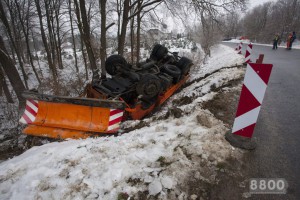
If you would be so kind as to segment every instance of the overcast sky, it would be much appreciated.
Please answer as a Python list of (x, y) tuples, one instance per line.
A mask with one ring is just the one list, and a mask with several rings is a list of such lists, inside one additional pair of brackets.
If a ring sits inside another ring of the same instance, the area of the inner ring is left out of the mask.
[(273, 1), (278, 1), (276, 0), (249, 0), (249, 3), (248, 8), (250, 9), (258, 5), (262, 4), (266, 2)]

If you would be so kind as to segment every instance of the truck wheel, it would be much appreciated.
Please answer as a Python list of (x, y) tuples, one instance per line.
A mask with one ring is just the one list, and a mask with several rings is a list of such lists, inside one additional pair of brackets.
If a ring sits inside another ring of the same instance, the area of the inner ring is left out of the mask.
[(123, 57), (119, 55), (110, 55), (106, 60), (105, 64), (105, 68), (108, 74), (113, 75), (115, 75), (120, 72), (120, 69), (125, 69), (129, 70), (129, 67), (127, 62), (124, 57)]
[(136, 89), (136, 90), (138, 94), (143, 96), (143, 98), (148, 99), (152, 98), (158, 95), (161, 91), (162, 86), (161, 85), (160, 79), (156, 76), (152, 74), (147, 74), (143, 76), (137, 84)]
[(181, 69), (182, 74), (185, 75), (189, 72), (191, 67), (193, 64), (191, 60), (185, 57), (182, 57), (178, 62), (177, 66), (180, 70)]
[(153, 48), (152, 52), (151, 53), (150, 58), (153, 60), (158, 61), (164, 58), (168, 53), (168, 49), (165, 47), (159, 44), (156, 44)]
[(163, 65), (162, 71), (171, 76), (174, 78), (179, 78), (181, 75), (181, 71), (177, 66), (169, 64), (164, 64), (166, 65)]

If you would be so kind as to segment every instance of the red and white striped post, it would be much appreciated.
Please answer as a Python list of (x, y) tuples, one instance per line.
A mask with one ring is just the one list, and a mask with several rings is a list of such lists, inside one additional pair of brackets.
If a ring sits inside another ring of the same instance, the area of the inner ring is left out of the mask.
[(38, 102), (37, 100), (33, 100), (29, 99), (31, 100), (26, 100), (26, 107), (24, 113), (19, 121), (21, 123), (26, 124), (30, 124), (35, 121), (38, 111)]
[(116, 132), (119, 130), (121, 121), (122, 121), (124, 111), (122, 110), (114, 109), (110, 109), (109, 123), (108, 126), (107, 131), (108, 133), (113, 132), (111, 133)]
[(240, 42), (238, 48), (238, 54), (242, 54), (242, 48), (243, 44), (244, 43)]
[(239, 43), (237, 43), (235, 50), (238, 51), (239, 49)]
[(260, 54), (258, 60), (257, 58), (256, 63), (262, 64), (263, 63), (264, 55), (265, 54)]
[(246, 50), (245, 59), (245, 64), (247, 64), (251, 62), (251, 60), (250, 59), (253, 46), (251, 43), (249, 43)]
[(232, 130), (233, 133), (227, 132), (225, 136), (226, 140), (230, 142), (231, 145), (241, 148), (250, 150), (256, 147), (255, 141), (251, 140), (257, 120), (261, 106), (267, 86), (269, 80), (273, 65), (271, 64), (267, 64), (249, 63), (247, 66), (246, 72), (238, 106), (237, 111)]

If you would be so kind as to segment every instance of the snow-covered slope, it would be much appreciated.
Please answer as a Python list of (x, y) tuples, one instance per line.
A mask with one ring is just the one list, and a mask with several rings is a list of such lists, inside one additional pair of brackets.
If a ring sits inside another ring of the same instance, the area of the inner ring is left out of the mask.
[[(162, 107), (161, 111), (142, 121), (129, 121), (124, 123), (124, 129), (134, 126), (139, 123), (144, 123), (145, 126), (117, 137), (105, 137), (81, 140), (73, 140), (52, 143), (30, 149), (21, 155), (0, 164), (0, 199), (109, 199), (125, 199), (138, 195), (155, 196), (159, 199), (186, 199), (184, 185), (188, 182), (190, 174), (194, 172), (193, 176), (200, 180), (213, 181), (217, 166), (231, 156), (236, 157), (240, 156), (240, 151), (233, 148), (225, 141), (224, 135), (228, 128), (210, 112), (202, 108), (201, 103), (213, 98), (216, 93), (211, 90), (225, 85), (230, 81), (243, 77), (245, 70), (234, 66), (243, 62), (243, 56), (239, 55), (227, 46), (219, 45), (213, 49), (211, 58), (203, 65), (198, 65), (193, 69), (190, 84), (174, 96)], [(179, 116), (165, 115), (175, 107), (183, 112)], [(191, 98), (189, 103), (175, 105), (175, 101), (183, 98)], [(218, 71), (205, 78), (200, 77), (217, 70)], [(221, 68), (233, 66), (232, 68), (221, 69)]]

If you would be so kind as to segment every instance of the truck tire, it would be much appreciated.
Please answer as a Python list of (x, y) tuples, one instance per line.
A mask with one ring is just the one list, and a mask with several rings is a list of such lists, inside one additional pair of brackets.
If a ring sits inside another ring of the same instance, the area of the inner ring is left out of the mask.
[(174, 78), (179, 78), (181, 75), (181, 71), (177, 66), (169, 64), (165, 64), (164, 66), (163, 64), (162, 71), (171, 76)]
[(191, 60), (185, 57), (181, 57), (181, 58), (178, 62), (177, 66), (181, 71), (183, 75), (186, 75), (190, 70), (190, 69), (193, 64)]
[(165, 47), (159, 44), (156, 44), (153, 48), (152, 52), (151, 53), (150, 58), (153, 60), (158, 61), (164, 58), (168, 53), (168, 49)]
[(152, 74), (147, 74), (143, 76), (137, 84), (136, 89), (136, 93), (137, 91), (138, 95), (142, 95), (144, 99), (150, 99), (158, 95), (161, 91), (162, 86), (159, 78), (156, 76)]
[(108, 74), (113, 75), (114, 75), (118, 74), (121, 70), (122, 69), (129, 70), (129, 66), (127, 62), (124, 57), (123, 57), (119, 55), (112, 55), (108, 57), (105, 62), (105, 68)]

